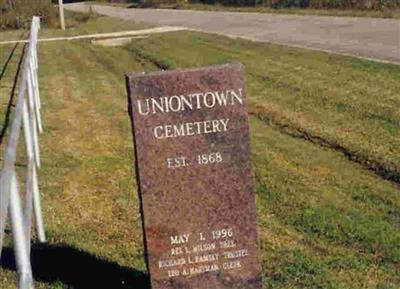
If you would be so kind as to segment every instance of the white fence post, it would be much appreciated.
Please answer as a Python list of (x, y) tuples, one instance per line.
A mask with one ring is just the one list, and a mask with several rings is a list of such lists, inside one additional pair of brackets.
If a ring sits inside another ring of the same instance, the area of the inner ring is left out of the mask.
[(26, 146), (27, 156), (28, 160), (32, 159), (34, 158), (33, 153), (33, 149), (32, 136), (30, 128), (30, 125), (28, 107), (27, 101), (24, 97), (23, 109), (23, 113), (22, 115), (24, 134)]
[(10, 197), (10, 217), (14, 240), (15, 252), (16, 263), (19, 276), (19, 289), (29, 289), (33, 288), (33, 281), (31, 265), (27, 246), (27, 242), (25, 234), (24, 222), (22, 218), (22, 213), (21, 204), (15, 171), (12, 176), (11, 184)]
[(40, 150), (38, 140), (38, 136), (37, 129), (38, 127), (37, 122), (38, 118), (37, 117), (34, 103), (34, 99), (31, 74), (29, 71), (29, 66), (26, 71), (27, 75), (28, 96), (29, 116), (31, 126), (32, 138), (33, 141), (34, 155), (37, 166), (40, 167), (41, 163), (40, 162)]
[(37, 82), (33, 66), (33, 60), (32, 60), (28, 70), (29, 70), (31, 82), (32, 92), (33, 104), (35, 112), (36, 120), (39, 132), (42, 133), (43, 129), (42, 128), (42, 124), (40, 110), (39, 111), (40, 102), (38, 94), (38, 91)]
[(65, 30), (65, 22), (64, 13), (63, 0), (60, 0), (58, 1), (59, 5), (59, 9), (60, 21), (60, 25), (62, 30)]
[[(8, 143), (4, 156), (4, 162), (0, 177), (0, 259), (2, 250), (7, 213), (9, 213), (10, 217), (12, 233), (14, 241), (14, 248), (17, 270), (19, 277), (18, 289), (33, 289), (34, 285), (30, 260), (30, 249), (32, 222), (33, 211), (34, 212), (38, 238), (41, 243), (46, 240), (41, 207), (37, 169), (40, 168), (40, 155), (38, 137), (38, 130), (42, 132), (42, 125), (40, 113), (41, 103), (40, 104), (38, 75), (37, 38), (40, 27), (40, 19), (37, 17), (33, 17), (31, 26), (30, 39), (23, 66), (21, 79), (15, 111)], [(17, 156), (17, 149), (21, 126), (23, 126), (27, 160), (28, 166), (26, 180), (26, 190), (24, 207), (22, 209), (15, 168), (15, 164)]]
[(25, 199), (24, 214), (25, 232), (27, 243), (28, 253), (30, 252), (31, 226), (32, 213), (33, 193), (33, 179), (32, 166), (35, 166), (32, 137), (29, 116), (27, 101), (25, 98), (24, 100), (22, 118), (24, 133), (26, 152), (28, 163), (27, 169), (26, 190)]
[(33, 166), (33, 184), (32, 182), (33, 188), (33, 194), (34, 208), (35, 216), (36, 228), (38, 236), (39, 241), (43, 243), (46, 242), (46, 239), (44, 226), (42, 213), (41, 202), (37, 173), (37, 170), (35, 166)]

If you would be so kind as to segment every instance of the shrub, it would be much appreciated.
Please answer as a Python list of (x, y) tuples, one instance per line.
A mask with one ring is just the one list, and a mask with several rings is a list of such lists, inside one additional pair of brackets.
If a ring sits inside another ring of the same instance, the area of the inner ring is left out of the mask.
[(137, 1), (128, 1), (132, 3), (136, 3), (139, 7), (152, 7), (171, 6), (178, 6), (184, 4), (188, 2), (187, 0), (139, 0)]
[(43, 23), (47, 25), (54, 26), (57, 22), (57, 10), (52, 4), (50, 0), (0, 0), (0, 29), (16, 29), (29, 27), (33, 15), (34, 16), (40, 16)]
[[(256, 4), (261, 4), (268, 7), (275, 8), (288, 8), (292, 7), (307, 8), (332, 9), (330, 8), (339, 9), (376, 9), (376, 10), (392, 8), (396, 8), (400, 7), (400, 0), (191, 0), (192, 3), (217, 4), (227, 5), (234, 6), (254, 6), (256, 2)], [(164, 0), (156, 0), (162, 2), (166, 0)]]
[(310, 7), (317, 8), (330, 8), (351, 9), (375, 9), (394, 8), (400, 6), (400, 0), (310, 0)]
[(395, 8), (400, 6), (400, 0), (264, 0), (263, 4), (268, 7), (277, 8), (286, 8), (295, 7), (306, 8), (331, 9), (331, 8), (338, 9), (376, 9)]

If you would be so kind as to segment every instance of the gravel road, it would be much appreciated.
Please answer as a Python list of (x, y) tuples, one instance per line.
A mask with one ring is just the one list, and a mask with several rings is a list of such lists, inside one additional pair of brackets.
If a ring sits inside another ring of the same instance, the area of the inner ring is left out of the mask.
[[(91, 5), (97, 13), (110, 16), (158, 25), (180, 26), (204, 31), (249, 39), (256, 41), (277, 43), (286, 45), (361, 57), (400, 64), (400, 20), (391, 19), (345, 17), (288, 15), (261, 13), (218, 12), (160, 9), (134, 9), (97, 5)], [(83, 3), (65, 4), (66, 9), (77, 11), (85, 11), (88, 7)]]

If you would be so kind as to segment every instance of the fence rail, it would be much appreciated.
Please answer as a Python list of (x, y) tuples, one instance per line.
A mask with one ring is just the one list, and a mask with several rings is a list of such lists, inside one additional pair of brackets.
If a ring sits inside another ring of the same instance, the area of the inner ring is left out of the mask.
[[(18, 285), (19, 289), (34, 289), (34, 284), (30, 259), (31, 243), (32, 217), (35, 216), (37, 235), (40, 242), (46, 242), (42, 214), (37, 171), (40, 167), (40, 153), (38, 135), (42, 132), (41, 107), (38, 78), (38, 62), (37, 51), (38, 33), (40, 29), (40, 17), (33, 17), (31, 25), (29, 41), (24, 60), (15, 111), (8, 142), (4, 156), (3, 165), (0, 177), (0, 259), (3, 245), (7, 215), (9, 215), (14, 244), (14, 248), (17, 270), (19, 278)], [(25, 197), (21, 198), (16, 169), (17, 148), (22, 127), (25, 141), (27, 164), (25, 180)]]

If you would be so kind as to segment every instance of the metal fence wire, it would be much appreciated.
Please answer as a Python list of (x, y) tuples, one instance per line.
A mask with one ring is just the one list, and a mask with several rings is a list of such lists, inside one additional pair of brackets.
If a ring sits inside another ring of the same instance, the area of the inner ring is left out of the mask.
[[(40, 29), (40, 17), (33, 17), (31, 25), (29, 41), (23, 64), (21, 79), (19, 85), (17, 100), (10, 133), (3, 161), (3, 166), (0, 177), (0, 259), (3, 245), (7, 216), (9, 214), (18, 276), (18, 289), (34, 289), (34, 284), (30, 259), (32, 218), (34, 214), (38, 238), (40, 242), (45, 242), (45, 232), (43, 223), (37, 171), (40, 167), (40, 154), (38, 136), (42, 131), (41, 112), (41, 105), (39, 93), (38, 74), (38, 58), (37, 51), (38, 33)], [(22, 127), (25, 141), (27, 164), (25, 180), (25, 197), (21, 198), (16, 169), (17, 148)]]

